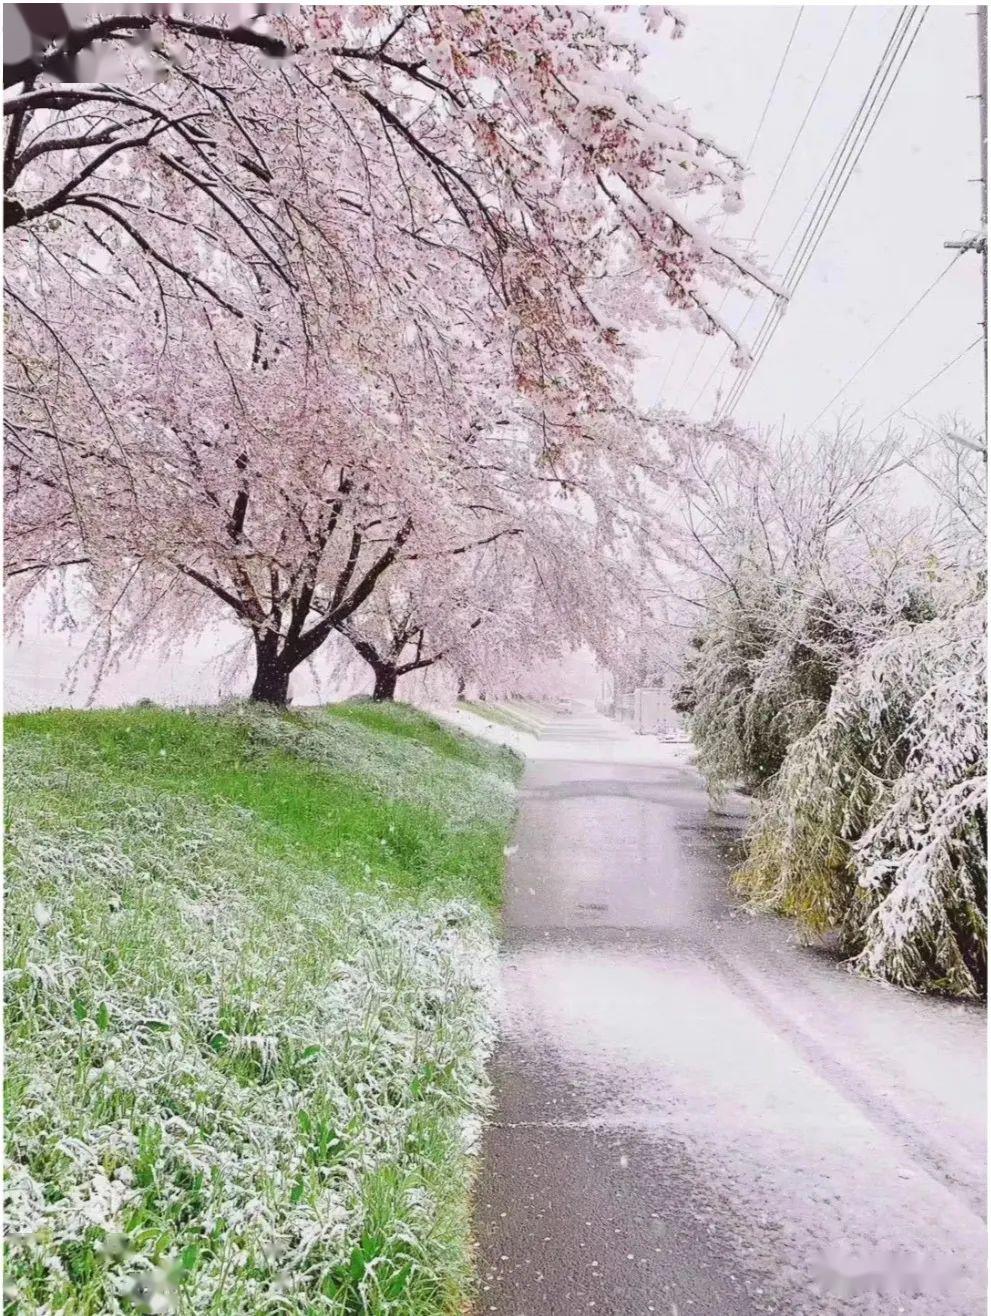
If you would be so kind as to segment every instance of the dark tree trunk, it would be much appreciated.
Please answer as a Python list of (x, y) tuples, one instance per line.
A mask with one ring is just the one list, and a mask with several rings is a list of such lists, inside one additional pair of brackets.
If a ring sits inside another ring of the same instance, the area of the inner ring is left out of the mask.
[(251, 701), (266, 703), (285, 708), (289, 703), (289, 682), (293, 667), (277, 652), (276, 637), (266, 637), (256, 643), (256, 673), (250, 696)]
[(398, 676), (396, 669), (389, 667), (377, 667), (375, 671), (375, 683), (372, 697), (374, 701), (390, 701), (394, 699)]
[(281, 707), (287, 706), (289, 702), (289, 683), (291, 672), (280, 663), (263, 666), (259, 665), (252, 688), (250, 697), (252, 701), (268, 703)]

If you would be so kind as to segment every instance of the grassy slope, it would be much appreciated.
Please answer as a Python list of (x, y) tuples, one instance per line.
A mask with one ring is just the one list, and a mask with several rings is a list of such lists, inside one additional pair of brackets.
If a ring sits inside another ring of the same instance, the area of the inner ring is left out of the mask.
[(191, 714), (153, 709), (25, 715), (7, 720), (7, 1125), (13, 1234), (6, 1276), (24, 1313), (45, 1303), (76, 1312), (144, 1310), (423, 1313), (457, 1309), (468, 1281), (467, 1146), (483, 1102), (492, 931), (484, 909), (496, 906), (519, 766), (513, 755), (466, 738), (407, 708), (353, 704), (299, 716), (247, 710)]

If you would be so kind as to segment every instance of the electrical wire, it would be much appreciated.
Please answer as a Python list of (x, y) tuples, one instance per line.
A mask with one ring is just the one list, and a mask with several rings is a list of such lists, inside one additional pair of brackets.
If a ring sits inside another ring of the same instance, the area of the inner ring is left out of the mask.
[[(917, 11), (906, 7), (901, 13), (856, 116), (844, 138), (839, 158), (817, 200), (813, 214), (803, 233), (782, 283), (789, 297), (793, 296), (808, 268), (830, 221), (845, 193), (855, 170), (918, 36), (929, 8), (923, 8), (913, 31), (911, 25)], [(735, 382), (719, 411), (720, 419), (731, 415), (760, 364), (784, 314), (784, 302), (780, 299), (769, 309), (754, 345), (751, 364)]]
[(871, 362), (952, 269), (963, 253), (959, 250), (937, 276), (917, 298), (865, 359), (826, 403), (806, 427), (807, 431), (813, 427)]
[[(925, 17), (924, 9), (916, 28), (903, 52), (899, 63), (884, 93), (873, 119), (859, 143), (855, 143), (856, 153), (845, 162), (846, 171), (841, 183), (835, 183), (827, 212), (821, 216), (817, 229), (812, 238), (806, 243), (804, 253), (801, 245), (795, 259), (799, 266), (790, 286), (794, 292), (809, 265), (823, 233), (851, 181), (853, 174), (918, 35)], [(878, 98), (876, 94), (871, 108)]]
[[(799, 10), (791, 29), (769, 90), (765, 99), (759, 119), (743, 156), (744, 160), (749, 160), (760, 136), (804, 12), (804, 5)], [(662, 397), (665, 390), (678, 354), (676, 349), (672, 355), (660, 387)], [(723, 300), (717, 311), (721, 310), (728, 294), (724, 294)], [(691, 374), (695, 366), (694, 362), (687, 373)], [(699, 354), (704, 346), (704, 341), (699, 347)]]
[(792, 141), (770, 192), (755, 225), (751, 238), (755, 235), (766, 215), (768, 209), (776, 194), (785, 172), (792, 158), (805, 127), (818, 99), (820, 93), (834, 62), (856, 12), (856, 6), (849, 9), (849, 14), (836, 42), (806, 110)]
[[(808, 194), (788, 234), (780, 246), (772, 262), (772, 269), (777, 266), (811, 207), (816, 211), (828, 186), (828, 181), (834, 176), (838, 162), (862, 111), (884, 61), (907, 12), (907, 7), (903, 7), (895, 24), (895, 28), (877, 65), (869, 87), (846, 131), (834, 148), (813, 187)], [(716, 375), (724, 367), (733, 345), (727, 345), (706, 379), (695, 400), (694, 407), (702, 397)], [(737, 334), (742, 331), (756, 307), (757, 302), (751, 302), (737, 327)], [(756, 348), (771, 312), (767, 312), (751, 350)]]
[(763, 127), (777, 88), (804, 12), (804, 6), (800, 7), (780, 60), (757, 125), (745, 153), (745, 158), (749, 159), (756, 145)]
[[(824, 199), (838, 176), (839, 161), (861, 126), (865, 108), (889, 69), (893, 50), (906, 31), (910, 19), (908, 6), (902, 6), (884, 50), (878, 60), (869, 85), (843, 135), (827, 161), (772, 262), (772, 268), (777, 267), (812, 205), (813, 212), (806, 233), (814, 226)], [(752, 355), (762, 346), (765, 334), (777, 308), (776, 303), (766, 314), (751, 348)], [(731, 349), (728, 345), (705, 383), (705, 389), (729, 356)], [(756, 303), (751, 303), (741, 321), (737, 331), (741, 331), (755, 308)], [(785, 285), (794, 265), (794, 258), (782, 281)], [(745, 371), (731, 385), (730, 394), (743, 375)], [(719, 406), (726, 404), (723, 398)]]
[[(748, 238), (748, 242), (753, 241), (772, 201), (777, 193), (778, 189), (820, 95), (823, 87), (856, 12), (856, 6), (851, 6), (845, 23), (835, 44), (783, 161), (761, 212)], [(727, 347), (691, 404), (694, 410), (729, 351)], [(698, 364), (705, 345), (703, 339), (682, 384), (682, 390), (687, 386)], [(724, 307), (729, 295), (728, 290), (721, 300), (717, 313)], [(752, 307), (750, 307), (740, 327), (746, 322)], [(807, 202), (802, 214), (809, 207)]]
[[(903, 10), (870, 86), (846, 135), (834, 164), (817, 199), (812, 215), (802, 234), (782, 283), (789, 296), (793, 295), (812, 258), (831, 217), (849, 184), (854, 169), (878, 119), (901, 65), (889, 83), (889, 77), (910, 29), (911, 17)], [(754, 344), (751, 364), (734, 383), (721, 409), (722, 416), (730, 414), (744, 393), (766, 352), (784, 314), (784, 303), (778, 300), (768, 311)], [(791, 241), (791, 233), (784, 246)]]
[(928, 379), (895, 407), (863, 437), (869, 437), (886, 424), (947, 371), (983, 341), (982, 333), (953, 358), (947, 362)]

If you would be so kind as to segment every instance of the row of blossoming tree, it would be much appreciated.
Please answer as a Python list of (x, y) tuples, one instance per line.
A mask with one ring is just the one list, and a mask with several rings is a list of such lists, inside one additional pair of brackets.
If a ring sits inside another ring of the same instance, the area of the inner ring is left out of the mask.
[[(273, 17), (116, 11), (44, 41), (16, 66), (5, 102), (7, 568), (12, 611), (42, 590), (63, 613), (83, 595), (98, 619), (98, 652), (120, 659), (131, 646), (178, 643), (225, 615), (239, 623), (254, 659), (253, 699), (285, 704), (293, 672), (333, 638), (349, 641), (374, 670), (376, 695), (390, 698), (401, 675), (440, 662), (494, 684), (531, 660), (584, 642), (615, 667), (644, 615), (643, 586), (670, 531), (658, 514), (661, 492), (685, 480), (688, 456), (700, 443), (732, 440), (669, 414), (642, 415), (632, 391), (638, 338), (673, 325), (732, 336), (711, 305), (713, 289), (767, 279), (693, 214), (738, 208), (743, 165), (637, 82), (643, 52), (606, 11), (533, 7), (313, 7)], [(643, 21), (678, 35), (679, 19), (660, 8)]]

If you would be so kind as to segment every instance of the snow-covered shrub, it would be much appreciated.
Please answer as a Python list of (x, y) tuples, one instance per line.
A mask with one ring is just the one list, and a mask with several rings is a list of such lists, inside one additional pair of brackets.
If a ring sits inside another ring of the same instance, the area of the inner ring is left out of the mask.
[(715, 793), (731, 783), (759, 793), (777, 775), (793, 742), (808, 733), (822, 716), (839, 675), (854, 657), (894, 624), (919, 621), (934, 616), (934, 601), (912, 580), (881, 582), (868, 570), (855, 580), (849, 573), (828, 578), (822, 570), (769, 575), (756, 564), (740, 572), (733, 591), (712, 597), (703, 627), (696, 633), (676, 698), (678, 710), (688, 714), (699, 766)]
[(986, 740), (985, 615), (983, 600), (957, 609), (948, 616), (913, 624), (902, 621), (848, 665), (836, 683), (821, 720), (791, 745), (757, 815), (750, 837), (749, 857), (738, 876), (739, 887), (758, 903), (795, 915), (811, 930), (836, 929), (856, 971), (910, 987), (974, 996), (984, 992), (986, 971)]
[(822, 592), (806, 594), (794, 580), (763, 576), (756, 570), (740, 580), (735, 594), (714, 599), (703, 628), (696, 634), (676, 698), (677, 710), (688, 714), (699, 766), (715, 792), (732, 782), (757, 791), (779, 771), (790, 743), (810, 729), (821, 716), (851, 640), (840, 606)]
[(790, 745), (814, 726), (823, 713), (837, 678), (848, 662), (900, 621), (917, 622), (936, 615), (933, 595), (938, 583), (931, 570), (932, 528), (921, 519), (894, 515), (886, 494), (889, 476), (903, 461), (889, 440), (872, 445), (852, 430), (841, 430), (810, 442), (800, 436), (768, 435), (751, 450), (740, 450), (699, 471), (700, 487), (684, 509), (683, 567), (689, 577), (681, 592), (696, 610), (675, 705), (688, 716), (701, 767), (714, 791), (734, 783), (757, 793), (779, 772)]
[[(688, 715), (699, 764), (715, 794), (735, 784), (759, 797), (739, 886), (758, 904), (797, 916), (807, 929), (835, 932), (856, 971), (904, 985), (971, 996), (984, 991), (986, 948), (985, 742), (983, 643), (983, 515), (986, 466), (979, 438), (952, 426), (940, 444), (901, 445), (890, 437), (875, 446), (850, 429), (831, 436), (771, 436), (755, 451), (699, 471), (700, 488), (685, 511), (685, 564), (691, 581), (679, 593), (697, 611), (676, 703)], [(915, 511), (900, 501), (892, 476), (908, 465), (916, 466), (937, 498)]]

